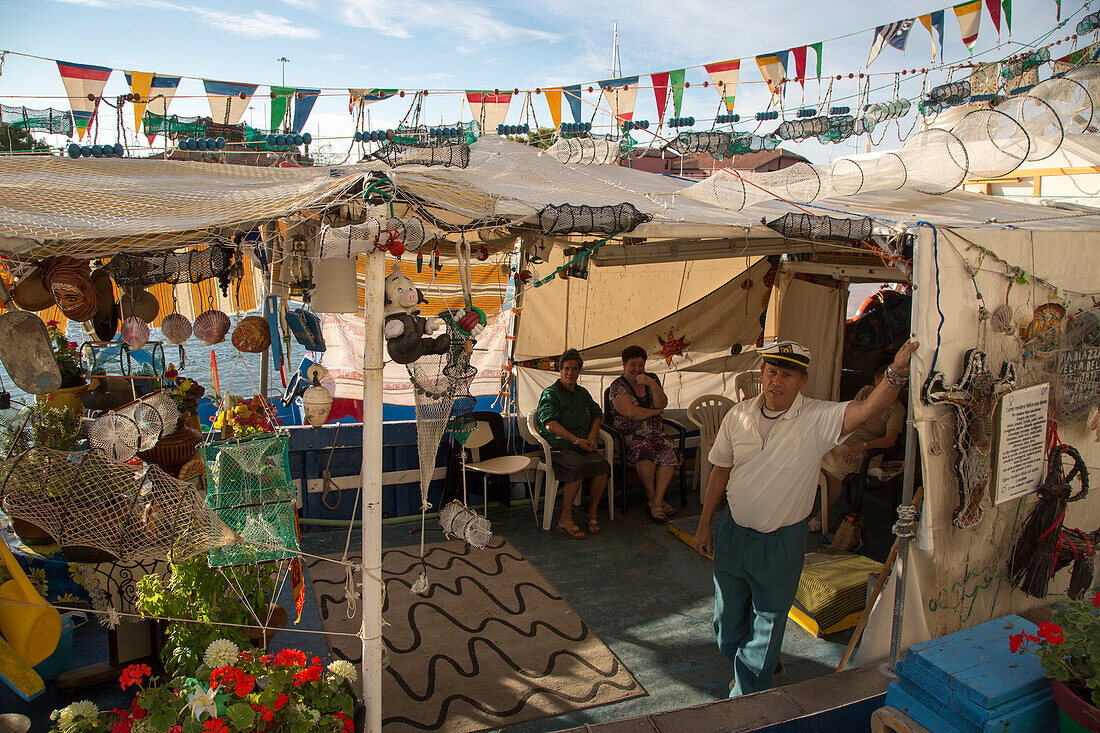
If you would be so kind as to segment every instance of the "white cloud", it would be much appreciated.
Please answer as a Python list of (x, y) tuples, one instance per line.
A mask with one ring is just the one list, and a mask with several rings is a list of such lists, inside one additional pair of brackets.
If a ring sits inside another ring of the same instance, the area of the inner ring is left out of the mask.
[[(319, 32), (312, 28), (298, 24), (284, 17), (258, 11), (243, 13), (229, 13), (205, 7), (178, 4), (162, 0), (53, 0), (62, 3), (108, 10), (127, 10), (140, 9), (182, 12), (195, 15), (213, 25), (217, 31), (251, 38), (262, 38), (275, 37), (301, 39), (313, 39), (319, 37)], [(291, 4), (299, 3), (301, 8), (309, 4), (308, 0), (291, 0)]]

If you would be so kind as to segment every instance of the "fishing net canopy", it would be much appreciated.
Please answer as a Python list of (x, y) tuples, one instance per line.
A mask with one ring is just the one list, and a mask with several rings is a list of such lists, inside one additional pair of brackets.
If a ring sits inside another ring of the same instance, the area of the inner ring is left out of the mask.
[(414, 144), (393, 142), (382, 145), (370, 155), (392, 167), (407, 165), (437, 166), (466, 168), (470, 161), (470, 147), (464, 140), (458, 142), (442, 140)]
[(67, 452), (36, 446), (6, 462), (2, 501), (3, 510), (11, 517), (30, 522), (48, 532), (61, 547), (93, 548), (119, 561), (159, 559), (177, 561), (234, 542), (235, 533), (212, 512), (190, 484), (180, 481), (156, 466), (139, 467), (117, 463), (104, 451)]
[(250, 564), (293, 557), (300, 554), (294, 518), (295, 487), (290, 477), (287, 438), (285, 433), (239, 439), (233, 439), (206, 444), (199, 449), (207, 471), (207, 503), (216, 516), (236, 534), (236, 543), (211, 549), (208, 560), (211, 567)]

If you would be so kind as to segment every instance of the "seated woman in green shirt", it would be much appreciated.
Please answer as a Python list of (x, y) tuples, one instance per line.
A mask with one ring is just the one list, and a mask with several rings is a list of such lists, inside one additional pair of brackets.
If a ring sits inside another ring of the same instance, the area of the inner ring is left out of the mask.
[(550, 445), (550, 457), (557, 479), (562, 482), (562, 511), (557, 527), (559, 531), (575, 539), (585, 539), (586, 533), (574, 523), (572, 515), (574, 500), (583, 480), (591, 478), (591, 501), (587, 516), (587, 531), (594, 534), (600, 530), (597, 514), (598, 505), (605, 491), (610, 465), (597, 450), (597, 440), (603, 412), (584, 387), (577, 384), (584, 360), (576, 349), (568, 349), (559, 357), (557, 365), (561, 378), (542, 392), (537, 406), (536, 421), (540, 433)]

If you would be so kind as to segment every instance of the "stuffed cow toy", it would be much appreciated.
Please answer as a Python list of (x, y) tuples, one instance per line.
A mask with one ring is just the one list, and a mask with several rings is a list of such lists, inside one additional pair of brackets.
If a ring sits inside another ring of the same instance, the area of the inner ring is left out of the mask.
[(450, 347), (450, 337), (446, 332), (434, 337), (430, 335), (444, 326), (438, 318), (425, 318), (420, 315), (419, 304), (427, 302), (422, 292), (396, 267), (385, 280), (384, 321), (384, 335), (386, 339), (388, 354), (396, 363), (410, 364), (422, 356), (432, 354), (446, 354)]

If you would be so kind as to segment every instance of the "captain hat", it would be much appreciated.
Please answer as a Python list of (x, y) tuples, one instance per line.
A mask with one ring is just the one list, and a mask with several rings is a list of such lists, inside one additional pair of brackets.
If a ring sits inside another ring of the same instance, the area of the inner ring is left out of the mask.
[(807, 370), (810, 363), (810, 351), (800, 344), (794, 341), (781, 341), (761, 349), (760, 354), (764, 362), (782, 368)]

